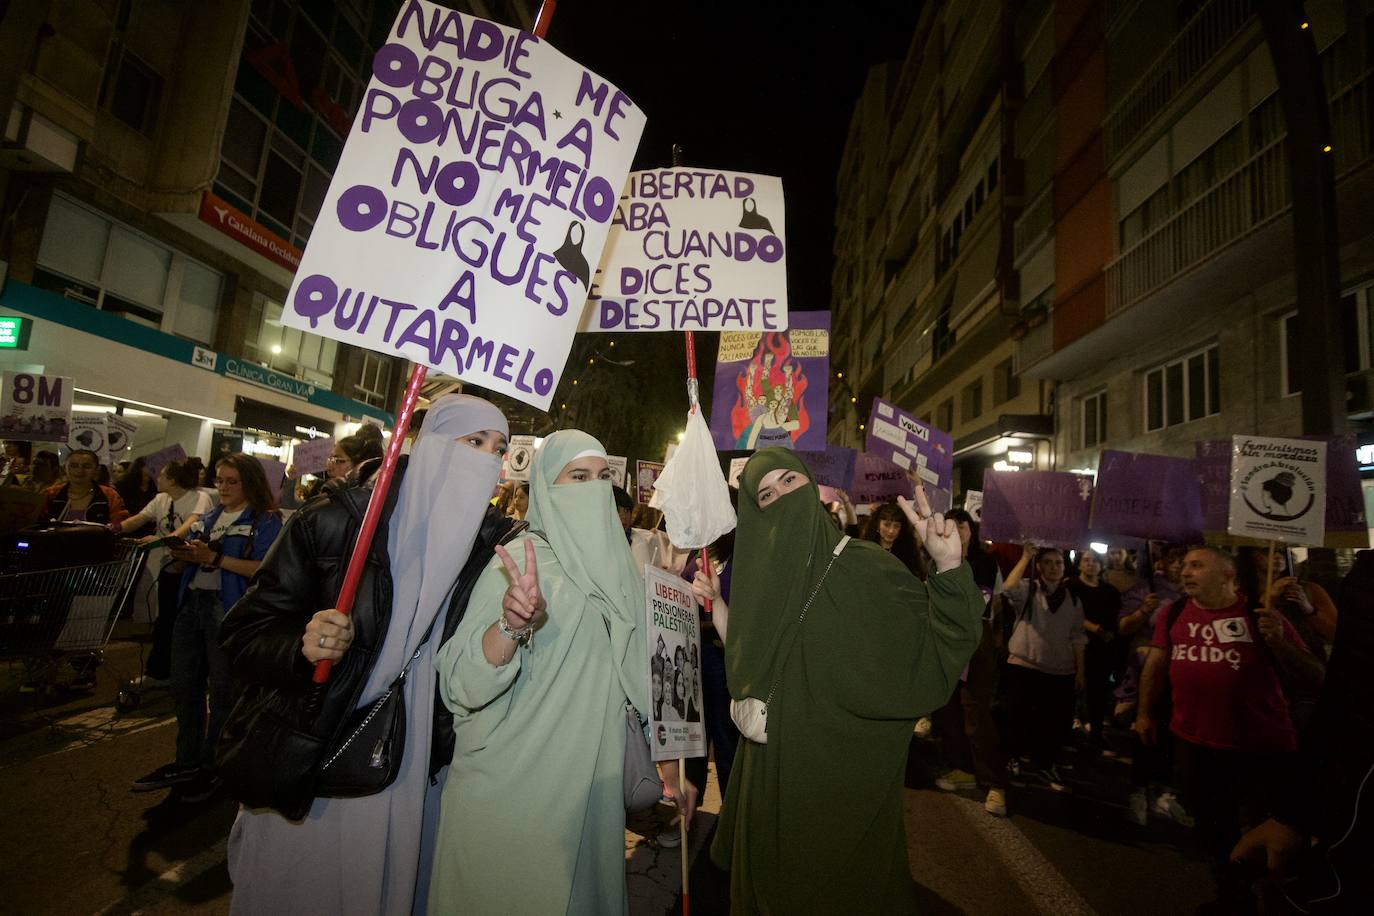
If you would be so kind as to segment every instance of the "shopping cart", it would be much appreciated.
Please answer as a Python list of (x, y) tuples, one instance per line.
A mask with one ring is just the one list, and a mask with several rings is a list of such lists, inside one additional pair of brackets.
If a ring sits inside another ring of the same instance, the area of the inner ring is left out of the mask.
[[(95, 674), (118, 619), (139, 580), (148, 553), (131, 540), (109, 540), (100, 544), (95, 561), (57, 567), (38, 556), (37, 543), (47, 532), (10, 536), (0, 573), (0, 661), (21, 669), (20, 690), (40, 690), (63, 686), (79, 688), (94, 686)], [(34, 550), (33, 560), (26, 556), (26, 550)]]

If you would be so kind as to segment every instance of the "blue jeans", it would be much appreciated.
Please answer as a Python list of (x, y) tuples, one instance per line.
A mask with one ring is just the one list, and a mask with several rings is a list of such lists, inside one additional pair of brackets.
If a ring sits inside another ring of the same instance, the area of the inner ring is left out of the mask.
[[(219, 626), (225, 615), (219, 592), (188, 589), (173, 628), (171, 668), (172, 689), (177, 716), (176, 763), (183, 765), (194, 765), (213, 770), (217, 743), (225, 720), (233, 705), (235, 687), (228, 658), (218, 645)], [(207, 713), (207, 687), (209, 700)]]

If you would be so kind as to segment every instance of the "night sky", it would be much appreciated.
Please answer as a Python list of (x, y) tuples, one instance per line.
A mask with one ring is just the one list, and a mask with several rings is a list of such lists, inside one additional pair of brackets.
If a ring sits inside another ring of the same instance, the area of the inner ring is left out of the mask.
[(921, 8), (920, 0), (853, 4), (864, 18), (837, 15), (835, 9), (813, 12), (797, 2), (669, 3), (560, 0), (547, 38), (561, 51), (615, 84), (644, 109), (649, 119), (635, 159), (635, 169), (669, 167), (673, 142), (684, 146), (684, 165), (782, 176), (785, 195), (790, 308), (796, 311), (829, 308), (836, 175), (851, 115), (871, 64), (904, 57)]

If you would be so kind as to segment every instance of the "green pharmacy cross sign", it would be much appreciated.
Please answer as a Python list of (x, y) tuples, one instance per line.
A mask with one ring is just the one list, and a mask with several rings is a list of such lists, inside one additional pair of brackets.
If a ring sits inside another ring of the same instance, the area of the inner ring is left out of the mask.
[(0, 316), (0, 349), (27, 350), (32, 326), (32, 319), (14, 316)]

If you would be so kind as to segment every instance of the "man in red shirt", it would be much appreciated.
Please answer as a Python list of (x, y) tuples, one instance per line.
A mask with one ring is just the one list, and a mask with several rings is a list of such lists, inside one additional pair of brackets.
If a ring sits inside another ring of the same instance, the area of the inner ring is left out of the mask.
[(1281, 614), (1264, 607), (1248, 613), (1245, 598), (1236, 591), (1234, 560), (1214, 548), (1194, 548), (1185, 556), (1182, 583), (1187, 602), (1158, 615), (1153, 643), (1145, 662), (1135, 729), (1147, 746), (1155, 743), (1157, 725), (1154, 717), (1167, 684), (1171, 688), (1172, 708), (1169, 721), (1189, 811), (1195, 814), (1209, 852), (1222, 907), (1234, 907), (1246, 897), (1227, 865), (1230, 850), (1243, 831), (1265, 819), (1273, 805), (1274, 795), (1294, 763), (1297, 740), (1279, 675), (1311, 671), (1311, 659), (1295, 630)]

